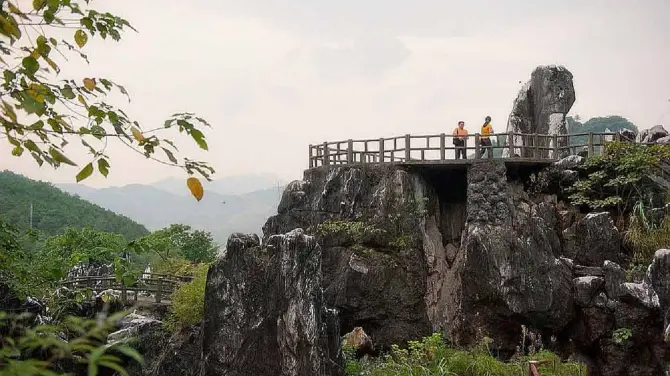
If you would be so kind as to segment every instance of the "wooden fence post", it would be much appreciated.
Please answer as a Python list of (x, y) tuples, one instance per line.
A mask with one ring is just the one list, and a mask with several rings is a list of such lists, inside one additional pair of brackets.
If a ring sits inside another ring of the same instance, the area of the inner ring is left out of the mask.
[(155, 299), (156, 303), (160, 303), (162, 298), (163, 282), (163, 277), (158, 277), (157, 284), (157, 289), (155, 293)]
[(313, 162), (313, 148), (312, 144), (309, 144), (309, 167), (310, 169), (314, 167)]
[(121, 283), (121, 299), (124, 306), (127, 304), (127, 292), (124, 280), (122, 278)]
[(554, 160), (558, 160), (559, 156), (558, 141), (558, 136), (559, 135), (555, 134), (552, 136), (553, 150), (553, 158)]
[[(475, 159), (479, 159), (480, 157), (480, 135), (481, 134), (477, 133), (475, 135)], [(467, 150), (466, 152), (466, 158), (467, 156)]]
[(353, 140), (351, 139), (349, 139), (347, 145), (347, 164), (351, 164), (354, 162), (353, 153)]
[(514, 157), (514, 136), (512, 131), (511, 131), (509, 132), (508, 133), (508, 143), (509, 153), (509, 157), (512, 158)]
[(445, 141), (446, 136), (445, 133), (441, 133), (440, 136), (440, 159), (441, 161), (445, 161), (446, 158)]
[(379, 163), (384, 163), (385, 155), (384, 157), (385, 152), (384, 147), (384, 140), (385, 139), (381, 138), (379, 140)]
[(330, 164), (329, 157), (329, 153), (328, 144), (329, 143), (325, 142), (323, 144), (323, 165), (326, 166)]
[(409, 162), (411, 158), (411, 147), (410, 142), (411, 144), (411, 138), (410, 134), (406, 134), (405, 137), (405, 162)]
[(538, 159), (542, 156), (540, 156), (539, 142), (539, 138), (538, 134), (533, 134), (533, 142), (534, 150), (533, 155), (534, 153), (534, 158)]
[(593, 156), (593, 133), (591, 132), (590, 131), (588, 135), (587, 148), (587, 156), (589, 157)]

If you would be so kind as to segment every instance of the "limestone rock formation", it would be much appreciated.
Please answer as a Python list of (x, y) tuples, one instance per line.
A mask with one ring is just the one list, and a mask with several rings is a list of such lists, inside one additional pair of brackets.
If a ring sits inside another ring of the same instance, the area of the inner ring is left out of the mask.
[[(567, 135), (566, 116), (575, 101), (575, 92), (572, 75), (564, 66), (539, 66), (532, 72), (530, 80), (521, 89), (514, 103), (507, 125), (507, 132), (547, 135)], [(535, 141), (532, 137), (524, 138), (516, 135), (514, 141), (515, 146), (521, 145), (526, 146), (533, 146)], [(535, 151), (527, 148), (516, 148), (514, 154), (525, 157), (532, 157)], [(553, 141), (549, 143), (549, 138), (543, 137), (537, 139), (539, 147), (553, 147)], [(566, 139), (558, 137), (558, 147), (567, 146)], [(542, 156), (548, 156), (548, 151), (539, 151)], [(507, 154), (507, 149), (503, 152)]]
[(201, 376), (272, 375), (338, 375), (338, 364), (339, 332), (336, 321), (324, 305), (321, 290), (321, 249), (315, 242), (313, 237), (305, 235), (300, 228), (285, 234), (268, 237), (267, 246), (261, 247), (256, 237), (233, 234), (228, 242), (226, 254), (213, 265), (208, 273), (203, 330)]
[(559, 224), (558, 217), (549, 203), (534, 204), (519, 186), (507, 182), (504, 163), (500, 162), (473, 165), (468, 173), (468, 214), (460, 251), (453, 268), (446, 273), (446, 285), (452, 286), (455, 294), (457, 310), (451, 310), (447, 316), (447, 331), (451, 339), (462, 344), (472, 344), (485, 335), (495, 338), (497, 351), (511, 355), (517, 344), (522, 322), (513, 319), (518, 316), (535, 323), (538, 329), (561, 330), (574, 316), (571, 291), (572, 277), (570, 267), (558, 259), (561, 252), (561, 242), (557, 230)]
[(642, 130), (637, 136), (636, 142), (651, 143), (667, 143), (667, 138), (669, 135), (668, 131), (661, 125), (656, 125), (649, 129)]
[(344, 335), (342, 341), (342, 349), (351, 349), (355, 351), (355, 355), (358, 359), (366, 355), (373, 355), (375, 351), (373, 342), (365, 332), (362, 327), (355, 327), (352, 331)]

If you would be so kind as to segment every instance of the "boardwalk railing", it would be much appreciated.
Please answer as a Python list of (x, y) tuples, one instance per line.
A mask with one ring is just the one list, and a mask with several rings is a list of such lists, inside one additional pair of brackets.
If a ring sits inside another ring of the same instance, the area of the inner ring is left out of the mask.
[(142, 276), (131, 284), (127, 285), (123, 281), (119, 281), (113, 276), (84, 276), (76, 277), (65, 280), (60, 283), (61, 286), (76, 290), (83, 290), (90, 289), (98, 291), (109, 290), (107, 289), (121, 291), (121, 298), (124, 303), (128, 302), (128, 292), (134, 292), (133, 298), (136, 302), (140, 293), (154, 294), (156, 304), (161, 302), (165, 296), (169, 297), (176, 288), (180, 285), (191, 281), (194, 277), (179, 276), (163, 274), (157, 274), (143, 273)]
[(459, 137), (465, 138), (465, 147), (458, 147), (453, 144), (455, 136), (445, 133), (434, 135), (407, 135), (388, 138), (338, 141), (309, 146), (309, 168), (322, 166), (363, 163), (400, 163), (405, 164), (438, 163), (456, 159), (456, 149), (465, 149), (466, 155), (474, 153), (474, 159), (488, 158), (496, 150), (502, 150), (502, 158), (517, 159), (526, 159), (532, 161), (553, 161), (569, 155), (584, 152), (589, 156), (601, 154), (606, 143), (621, 139), (621, 134), (616, 132), (582, 133), (563, 135), (529, 134), (509, 132), (489, 135), (493, 145), (489, 147), (481, 146), (481, 134), (473, 134)]

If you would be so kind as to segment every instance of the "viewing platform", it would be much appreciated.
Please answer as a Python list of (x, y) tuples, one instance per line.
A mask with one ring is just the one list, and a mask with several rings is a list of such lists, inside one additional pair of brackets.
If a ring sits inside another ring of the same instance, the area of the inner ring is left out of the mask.
[[(493, 134), (489, 136), (492, 146), (482, 146), (480, 142), (482, 137), (479, 133), (459, 137), (465, 138), (465, 147), (458, 147), (453, 144), (455, 136), (450, 134), (416, 135), (407, 134), (403, 136), (389, 138), (335, 141), (309, 146), (309, 169), (332, 166), (388, 163), (412, 166), (417, 165), (453, 167), (466, 167), (471, 164), (492, 158), (505, 160), (507, 164), (543, 166), (570, 155), (594, 156), (602, 154), (606, 143), (623, 140), (624, 136), (617, 132), (583, 133), (561, 135), (527, 134), (510, 132)], [(467, 158), (456, 159), (456, 151), (464, 148)], [(624, 139), (629, 143), (633, 140)]]

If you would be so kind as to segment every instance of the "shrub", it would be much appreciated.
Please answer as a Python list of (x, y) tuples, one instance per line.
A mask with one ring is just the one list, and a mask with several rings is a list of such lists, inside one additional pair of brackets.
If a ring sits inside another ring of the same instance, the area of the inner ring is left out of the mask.
[(173, 292), (171, 300), (172, 300), (171, 313), (167, 320), (167, 324), (170, 329), (175, 330), (201, 322), (204, 314), (204, 298), (207, 275), (209, 264), (200, 264), (195, 274), (195, 278), (190, 282), (183, 285)]
[[(123, 366), (122, 355), (142, 363), (143, 359), (137, 352), (123, 343), (103, 344), (105, 339), (125, 313), (118, 313), (101, 320), (84, 320), (71, 316), (65, 323), (58, 326), (50, 325), (38, 325), (26, 328), (25, 324), (30, 321), (30, 314), (10, 315), (0, 311), (0, 348), (0, 376), (27, 376), (60, 375), (70, 374), (73, 364), (85, 364), (88, 376), (99, 375), (99, 368), (106, 368), (123, 375), (128, 375)], [(64, 333), (76, 334), (75, 338), (67, 340), (63, 338)]]
[(649, 218), (645, 210), (645, 206), (642, 202), (638, 202), (634, 207), (633, 212), (630, 216), (629, 225), (624, 235), (624, 239), (632, 249), (634, 254), (634, 263), (647, 264), (658, 249), (667, 248), (670, 244), (670, 217), (667, 216), (659, 221), (655, 221)]
[(670, 158), (670, 145), (657, 145), (649, 146), (637, 144), (614, 142), (606, 145), (605, 152), (601, 155), (588, 158), (581, 168), (584, 177), (579, 178), (569, 190), (571, 204), (588, 207), (595, 210), (614, 208), (620, 213), (627, 213), (638, 200), (652, 198), (655, 189), (653, 184), (648, 180), (648, 176), (659, 172), (659, 166), (663, 163), (667, 163)]
[(409, 341), (407, 350), (394, 345), (390, 354), (377, 359), (364, 358), (359, 361), (354, 360), (345, 352), (345, 370), (348, 375), (393, 376), (426, 376), (441, 375), (476, 376), (486, 375), (491, 376), (511, 376), (526, 375), (528, 371), (528, 360), (537, 360), (544, 364), (537, 368), (543, 376), (557, 376), (580, 375), (586, 374), (584, 366), (576, 363), (562, 363), (557, 355), (547, 351), (541, 351), (531, 356), (522, 357), (516, 361), (507, 363), (498, 360), (489, 353), (488, 349), (489, 339), (469, 351), (453, 348), (446, 345), (438, 332), (419, 341)]

